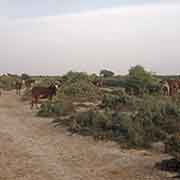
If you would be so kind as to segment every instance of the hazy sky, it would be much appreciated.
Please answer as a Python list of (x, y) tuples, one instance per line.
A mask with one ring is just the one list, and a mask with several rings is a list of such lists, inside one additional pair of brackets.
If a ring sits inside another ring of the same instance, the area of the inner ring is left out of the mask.
[(118, 73), (126, 73), (130, 67), (137, 64), (141, 64), (151, 71), (163, 74), (180, 74), (180, 2), (173, 0), (91, 0), (33, 0), (29, 1), (21, 0), (0, 0), (0, 73), (10, 72), (15, 73), (25, 72), (31, 74), (61, 74), (70, 70), (78, 71), (97, 72), (101, 69), (105, 68), (110, 69)]

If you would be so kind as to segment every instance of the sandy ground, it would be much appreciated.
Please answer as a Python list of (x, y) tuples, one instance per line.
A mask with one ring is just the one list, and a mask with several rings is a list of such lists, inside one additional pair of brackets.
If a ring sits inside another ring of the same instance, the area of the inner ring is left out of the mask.
[(20, 98), (16, 96), (14, 91), (9, 92), (3, 92), (3, 94), (0, 98), (0, 180), (142, 180), (162, 180), (171, 179), (172, 174), (153, 169), (155, 163), (163, 159), (167, 158), (166, 155), (144, 151), (128, 150), (122, 150), (116, 143), (103, 141), (97, 142), (89, 137), (84, 137), (77, 135), (71, 135), (62, 127), (54, 128), (50, 119), (39, 118), (35, 116), (35, 112), (31, 112), (29, 104), (20, 101)]

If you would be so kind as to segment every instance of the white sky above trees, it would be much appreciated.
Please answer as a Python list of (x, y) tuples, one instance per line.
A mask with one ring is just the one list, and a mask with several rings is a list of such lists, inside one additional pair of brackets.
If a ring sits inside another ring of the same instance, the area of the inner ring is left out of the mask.
[(38, 16), (29, 16), (17, 17), (0, 15), (0, 72), (3, 73), (9, 72), (14, 73), (20, 73), (25, 72), (31, 74), (61, 74), (70, 70), (77, 71), (98, 72), (102, 69), (106, 68), (121, 74), (127, 73), (129, 68), (137, 64), (141, 64), (151, 71), (163, 74), (180, 74), (180, 3), (177, 1), (168, 1), (172, 3), (165, 3), (143, 4), (123, 6), (115, 6), (111, 8), (99, 8), (91, 10), (52, 15)]

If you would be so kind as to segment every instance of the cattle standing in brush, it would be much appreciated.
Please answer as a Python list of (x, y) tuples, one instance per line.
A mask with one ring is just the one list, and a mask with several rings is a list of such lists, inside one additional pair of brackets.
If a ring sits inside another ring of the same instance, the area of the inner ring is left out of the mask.
[(22, 81), (18, 80), (20, 81), (17, 80), (15, 83), (16, 94), (20, 96), (20, 94), (22, 87), (23, 84)]
[(57, 86), (52, 84), (48, 87), (33, 87), (32, 90), (32, 94), (31, 109), (32, 109), (34, 105), (35, 104), (37, 108), (37, 105), (39, 101), (39, 99), (48, 98), (51, 100), (52, 100), (53, 96), (57, 95), (56, 94), (57, 88)]

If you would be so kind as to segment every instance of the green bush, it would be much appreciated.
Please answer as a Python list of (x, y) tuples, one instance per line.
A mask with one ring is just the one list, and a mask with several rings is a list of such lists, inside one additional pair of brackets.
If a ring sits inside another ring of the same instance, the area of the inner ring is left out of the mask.
[(180, 161), (180, 132), (175, 134), (169, 138), (168, 139), (166, 142), (166, 151), (170, 154), (176, 158), (176, 160)]
[(15, 77), (5, 75), (1, 75), (3, 76), (0, 76), (0, 88), (4, 89), (5, 90), (11, 90), (15, 88), (15, 81), (18, 79)]
[(118, 103), (127, 104), (129, 100), (120, 99), (116, 97), (107, 96), (112, 99), (106, 101), (106, 106), (100, 110), (96, 109), (89, 110), (85, 112), (79, 112), (67, 120), (66, 118), (65, 122), (62, 118), (56, 120), (56, 123), (64, 124), (69, 127), (71, 131), (79, 133), (86, 135), (91, 135), (97, 138), (104, 138), (114, 140), (118, 142), (126, 142), (127, 145), (135, 147), (149, 147), (151, 143), (158, 141), (165, 141), (167, 137), (174, 133), (179, 131), (179, 127), (176, 125), (180, 122), (179, 116), (180, 118), (179, 106), (175, 103), (171, 101), (166, 101), (149, 96), (144, 97), (142, 101), (135, 101), (132, 107), (131, 111), (114, 111), (114, 104)]
[(103, 85), (107, 87), (120, 87), (124, 88), (126, 84), (126, 79), (124, 78), (115, 77), (112, 77), (108, 78), (103, 78)]
[(58, 99), (60, 99), (64, 96), (67, 96), (71, 98), (77, 98), (75, 99), (83, 98), (87, 100), (97, 100), (100, 96), (100, 92), (96, 86), (94, 86), (91, 82), (83, 80), (78, 81), (73, 83), (68, 84), (70, 83), (66, 83), (59, 89), (58, 94)]
[(71, 71), (69, 72), (63, 76), (62, 77), (62, 81), (66, 84), (77, 83), (75, 82), (82, 81), (90, 81), (90, 77), (88, 76), (89, 75), (83, 72), (75, 72)]
[(112, 110), (117, 110), (115, 111), (123, 109), (126, 107), (129, 111), (130, 110), (135, 106), (137, 106), (140, 100), (141, 99), (139, 99), (134, 96), (130, 96), (125, 93), (124, 92), (119, 90), (120, 91), (113, 91), (110, 93), (108, 93), (104, 94), (103, 98), (102, 99), (101, 107), (104, 108), (110, 108)]
[(37, 115), (43, 117), (62, 116), (65, 116), (73, 112), (74, 112), (74, 107), (72, 103), (73, 102), (68, 101), (64, 101), (52, 102), (48, 101), (42, 104), (41, 105), (40, 110), (39, 110)]
[(147, 97), (141, 102), (132, 118), (131, 126), (129, 128), (129, 135), (131, 143), (135, 145), (136, 146), (147, 146), (152, 142), (158, 141), (160, 140), (164, 141), (165, 139), (168, 135), (173, 133), (178, 130), (177, 125), (179, 121), (180, 114), (178, 105), (172, 102), (168, 102), (159, 100), (159, 102), (156, 98), (152, 97)]
[(69, 129), (74, 132), (80, 133), (84, 135), (91, 135), (97, 138), (101, 138), (108, 137), (108, 136), (111, 131), (110, 126), (112, 118), (112, 113), (110, 112), (101, 112), (93, 110), (91, 110), (84, 112), (80, 112), (75, 115), (76, 116), (71, 117), (71, 121), (69, 121)]

